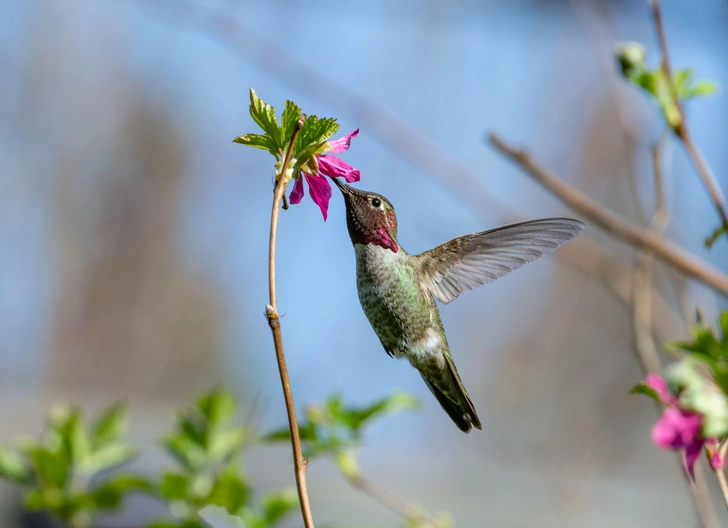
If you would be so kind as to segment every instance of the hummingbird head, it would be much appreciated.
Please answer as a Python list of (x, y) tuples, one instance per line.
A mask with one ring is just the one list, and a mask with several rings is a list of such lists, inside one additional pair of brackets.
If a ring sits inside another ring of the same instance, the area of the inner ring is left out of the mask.
[(347, 226), (353, 244), (373, 244), (390, 250), (396, 253), (399, 249), (397, 238), (397, 222), (395, 212), (391, 203), (383, 196), (375, 193), (359, 190), (342, 183), (337, 178), (332, 178), (344, 197), (346, 206)]

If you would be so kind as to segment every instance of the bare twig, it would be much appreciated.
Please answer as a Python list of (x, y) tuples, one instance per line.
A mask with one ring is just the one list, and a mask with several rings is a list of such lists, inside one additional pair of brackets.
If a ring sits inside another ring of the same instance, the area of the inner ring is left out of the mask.
[(574, 188), (560, 179), (550, 171), (536, 162), (526, 151), (509, 145), (494, 133), (489, 133), (489, 140), (495, 148), (515, 162), (539, 183), (574, 210), (616, 237), (633, 246), (652, 251), (660, 260), (687, 275), (693, 277), (728, 297), (728, 275), (684, 250), (678, 246), (645, 229), (631, 223)]
[(396, 495), (384, 489), (359, 473), (351, 475), (345, 475), (348, 481), (356, 488), (374, 500), (397, 514), (404, 519), (416, 521), (432, 528), (438, 528), (442, 524), (434, 518), (426, 514), (422, 510)]
[(297, 490), (304, 524), (306, 528), (314, 528), (314, 524), (308, 496), (305, 471), (307, 461), (303, 458), (294, 402), (288, 374), (277, 307), (276, 286), (276, 249), (278, 220), (280, 208), (286, 185), (285, 177), (295, 141), (303, 125), (304, 116), (298, 122), (282, 164), (279, 179), (275, 189), (271, 217), (269, 252), (269, 285), (270, 303), (266, 308), (266, 315), (272, 334), (285, 402), (291, 436)]
[[(635, 338), (635, 346), (639, 357), (645, 371), (657, 373), (661, 371), (660, 361), (653, 338), (652, 323), (652, 309), (651, 296), (654, 254), (651, 250), (641, 249), (638, 253), (637, 262), (635, 266), (633, 289), (633, 319)], [(655, 194), (655, 211), (651, 224), (651, 229), (661, 238), (669, 222), (669, 217), (665, 205), (662, 156), (664, 147), (669, 136), (665, 131), (652, 150)]]
[[(716, 470), (716, 474), (718, 479), (721, 491), (726, 507), (728, 507), (728, 482), (726, 479), (725, 468), (721, 468)], [(720, 456), (722, 460), (726, 460), (726, 456), (728, 453), (728, 440), (724, 440), (719, 449)]]
[(712, 200), (721, 220), (722, 226), (728, 228), (728, 215), (726, 211), (726, 198), (721, 189), (719, 184), (701, 152), (693, 140), (687, 126), (684, 109), (678, 96), (674, 83), (670, 63), (669, 54), (659, 0), (648, 0), (651, 10), (657, 35), (658, 43), (661, 53), (661, 67), (669, 85), (671, 96), (680, 116), (680, 120), (674, 131), (683, 143)]

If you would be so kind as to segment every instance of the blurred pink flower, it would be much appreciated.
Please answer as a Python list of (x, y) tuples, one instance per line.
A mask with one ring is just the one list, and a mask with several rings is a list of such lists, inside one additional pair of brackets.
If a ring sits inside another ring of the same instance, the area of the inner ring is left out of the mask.
[(664, 449), (683, 450), (683, 465), (690, 478), (694, 480), (694, 466), (704, 446), (708, 455), (711, 467), (715, 470), (724, 467), (724, 461), (718, 452), (716, 438), (705, 439), (702, 435), (702, 428), (703, 416), (699, 413), (678, 407), (679, 401), (669, 390), (667, 382), (657, 374), (648, 374), (645, 381), (646, 385), (655, 391), (660, 401), (668, 406), (653, 428), (651, 434), (653, 442), (659, 447)]
[[(327, 219), (328, 204), (332, 195), (331, 185), (322, 175), (332, 178), (343, 177), (349, 183), (360, 181), (360, 171), (352, 167), (338, 157), (324, 154), (316, 154), (315, 162), (310, 165), (318, 167), (318, 173), (308, 172), (303, 170), (299, 173), (290, 196), (290, 204), (299, 204), (304, 194), (303, 178), (307, 181), (312, 199), (319, 207), (325, 220)], [(351, 143), (351, 139), (358, 135), (360, 129), (356, 130), (339, 139), (329, 142), (326, 152), (336, 154), (347, 151)]]

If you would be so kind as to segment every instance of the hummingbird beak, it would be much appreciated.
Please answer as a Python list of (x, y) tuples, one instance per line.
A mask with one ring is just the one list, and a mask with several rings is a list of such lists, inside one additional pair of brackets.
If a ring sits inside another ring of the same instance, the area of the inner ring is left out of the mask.
[(337, 178), (331, 178), (339, 189), (345, 196), (351, 194), (351, 190), (349, 186), (345, 184), (340, 182)]

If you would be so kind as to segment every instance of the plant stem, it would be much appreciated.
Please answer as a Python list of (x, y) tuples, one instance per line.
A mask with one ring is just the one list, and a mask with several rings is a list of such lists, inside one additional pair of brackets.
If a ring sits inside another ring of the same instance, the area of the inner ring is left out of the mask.
[(668, 49), (659, 0), (648, 0), (651, 9), (661, 55), (661, 68), (669, 84), (671, 96), (680, 115), (680, 120), (675, 132), (685, 147), (692, 162), (702, 179), (705, 186), (708, 191), (721, 220), (722, 226), (728, 229), (728, 215), (726, 211), (726, 199), (710, 167), (693, 141), (687, 127), (684, 109), (679, 98), (672, 76)]
[(405, 519), (416, 521), (432, 528), (437, 528), (441, 525), (437, 520), (424, 513), (418, 508), (398, 496), (391, 493), (358, 473), (354, 475), (346, 475), (347, 480), (356, 488), (377, 502), (396, 513), (400, 516)]
[(291, 436), (295, 474), (298, 495), (305, 528), (314, 528), (314, 524), (308, 496), (305, 471), (307, 462), (303, 457), (295, 408), (286, 362), (280, 325), (280, 320), (277, 308), (276, 285), (276, 251), (278, 219), (282, 201), (287, 183), (285, 177), (292, 154), (295, 141), (304, 123), (305, 115), (298, 122), (282, 164), (278, 181), (275, 188), (271, 217), (269, 252), (269, 284), (270, 304), (266, 306), (266, 316), (271, 329), (285, 402)]

